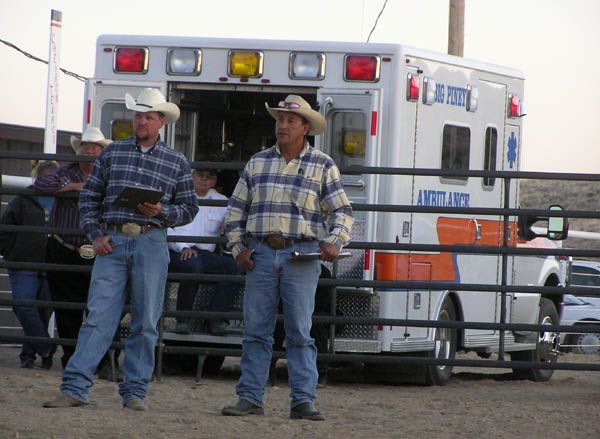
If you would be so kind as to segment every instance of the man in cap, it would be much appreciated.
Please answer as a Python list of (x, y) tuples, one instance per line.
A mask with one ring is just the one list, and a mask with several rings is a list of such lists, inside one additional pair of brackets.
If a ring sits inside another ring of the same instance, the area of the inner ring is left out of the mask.
[[(310, 146), (305, 136), (321, 134), (326, 128), (326, 120), (300, 96), (290, 95), (276, 107), (266, 107), (276, 121), (275, 132), (277, 144), (254, 155), (246, 165), (229, 202), (226, 229), (230, 248), (240, 267), (247, 271), (244, 301), (244, 336), (240, 378), (235, 390), (239, 398), (235, 405), (222, 408), (223, 415), (242, 416), (252, 414), (263, 414), (263, 395), (269, 372), (278, 302), (282, 301), (286, 336), (286, 355), (292, 399), (290, 417), (294, 419), (324, 420), (324, 416), (314, 406), (316, 388), (318, 375), (316, 365), (317, 350), (310, 334), (316, 289), (321, 268), (320, 261), (333, 261), (338, 255), (341, 248), (349, 242), (353, 218), (351, 206), (342, 186), (338, 169), (330, 157)], [(291, 254), (295, 251), (301, 253), (320, 252), (320, 259), (294, 261)]]
[[(134, 137), (112, 143), (99, 156), (80, 196), (81, 227), (92, 242), (96, 257), (93, 268), (88, 303), (89, 312), (80, 330), (76, 349), (63, 374), (61, 386), (62, 396), (44, 404), (45, 408), (74, 407), (87, 404), (94, 369), (110, 345), (124, 306), (127, 292), (130, 296), (131, 332), (125, 343), (125, 353), (123, 365), (124, 381), (118, 385), (124, 407), (134, 410), (146, 410), (145, 399), (154, 366), (154, 349), (158, 337), (157, 323), (162, 311), (169, 256), (166, 237), (166, 228), (186, 224), (192, 220), (198, 209), (189, 165), (185, 157), (161, 140), (159, 130), (178, 119), (179, 109), (175, 104), (167, 103), (161, 92), (147, 87), (136, 100), (130, 94), (125, 95), (126, 108), (134, 111), (133, 124)], [(120, 207), (115, 202), (124, 187), (152, 189), (162, 192), (162, 198), (158, 202), (144, 201), (132, 207)]]
[[(93, 161), (81, 161), (68, 164), (51, 173), (37, 177), (33, 185), (37, 191), (46, 194), (55, 194), (71, 192), (72, 196), (56, 197), (50, 216), (49, 227), (80, 230), (80, 220), (77, 196), (81, 191), (94, 165)], [(91, 244), (86, 236), (63, 233), (51, 234), (47, 244), (46, 263), (91, 266), (94, 255)], [(47, 276), (52, 301), (86, 303), (90, 281), (90, 276), (88, 272), (48, 271)], [(100, 153), (113, 140), (106, 139), (98, 128), (89, 126), (80, 138), (71, 135), (71, 145), (76, 155), (83, 157), (97, 157)], [(83, 320), (83, 310), (55, 308), (55, 319), (59, 338), (76, 339)], [(64, 369), (75, 349), (73, 345), (62, 345), (63, 354), (61, 361)], [(110, 365), (107, 355), (101, 364), (106, 367)]]

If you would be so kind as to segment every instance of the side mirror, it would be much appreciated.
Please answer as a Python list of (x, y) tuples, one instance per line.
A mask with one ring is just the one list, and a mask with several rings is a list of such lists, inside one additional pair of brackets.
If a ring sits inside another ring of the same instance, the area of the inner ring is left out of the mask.
[[(518, 237), (525, 240), (531, 240), (537, 237), (544, 237), (553, 240), (563, 240), (567, 238), (569, 225), (567, 217), (559, 216), (545, 216), (523, 215), (518, 218)], [(552, 211), (563, 212), (564, 210), (560, 205), (551, 205), (548, 210)], [(546, 222), (548, 227), (545, 229), (537, 227), (533, 225), (541, 221)]]
[[(563, 240), (567, 238), (569, 225), (567, 217), (559, 217), (549, 216), (548, 219), (547, 235), (548, 239), (553, 240)], [(564, 210), (561, 206), (557, 205), (551, 205), (549, 208), (550, 211), (558, 211), (563, 212)]]

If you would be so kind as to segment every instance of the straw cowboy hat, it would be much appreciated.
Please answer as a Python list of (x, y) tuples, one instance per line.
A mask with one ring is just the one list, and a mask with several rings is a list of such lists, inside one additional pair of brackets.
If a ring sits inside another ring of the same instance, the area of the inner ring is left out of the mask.
[(276, 107), (271, 107), (265, 102), (265, 106), (267, 110), (273, 118), (277, 119), (277, 115), (279, 111), (295, 113), (303, 117), (308, 121), (310, 126), (309, 135), (314, 135), (321, 134), (327, 126), (325, 118), (318, 112), (312, 109), (310, 105), (301, 97), (296, 95), (288, 95), (284, 101), (280, 101)]
[(166, 118), (168, 123), (173, 123), (177, 121), (180, 115), (180, 111), (177, 105), (172, 103), (166, 102), (165, 98), (159, 90), (152, 88), (145, 88), (138, 97), (137, 102), (134, 99), (130, 94), (125, 94), (125, 101), (127, 109), (139, 112), (149, 112), (154, 111), (162, 113)]
[(103, 148), (113, 141), (109, 139), (106, 139), (98, 127), (89, 126), (83, 134), (81, 138), (77, 138), (76, 136), (70, 136), (70, 142), (72, 147), (76, 154), (78, 154), (82, 147), (82, 143), (94, 143), (99, 145)]

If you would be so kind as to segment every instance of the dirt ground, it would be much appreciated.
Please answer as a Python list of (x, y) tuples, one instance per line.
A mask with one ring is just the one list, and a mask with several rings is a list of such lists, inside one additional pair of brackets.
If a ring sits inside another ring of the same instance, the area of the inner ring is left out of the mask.
[[(114, 383), (97, 381), (90, 396), (91, 404), (83, 408), (60, 409), (43, 409), (42, 403), (59, 395), (60, 366), (55, 364), (51, 371), (19, 368), (18, 348), (0, 346), (0, 438), (233, 438), (294, 437), (345, 438), (349, 437), (446, 438), (587, 438), (600, 437), (600, 372), (580, 371), (557, 371), (549, 383), (509, 380), (507, 370), (490, 369), (458, 368), (449, 384), (442, 387), (427, 387), (415, 385), (367, 384), (360, 377), (360, 371), (350, 369), (332, 369), (329, 386), (319, 390), (317, 404), (327, 418), (323, 423), (289, 419), (289, 395), (283, 361), (278, 371), (283, 378), (279, 386), (266, 388), (265, 416), (221, 417), (220, 408), (235, 401), (234, 386), (239, 374), (239, 358), (228, 358), (218, 375), (196, 384), (193, 373), (165, 374), (160, 381), (151, 384), (147, 401), (148, 411), (139, 412), (123, 409)], [(568, 354), (561, 357), (562, 362), (599, 364), (600, 357)]]

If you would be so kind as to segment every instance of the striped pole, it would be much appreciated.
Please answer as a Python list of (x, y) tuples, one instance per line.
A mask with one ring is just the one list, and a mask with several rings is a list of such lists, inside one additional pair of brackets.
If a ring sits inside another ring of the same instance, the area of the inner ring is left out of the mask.
[(49, 53), (47, 91), (45, 131), (44, 142), (44, 153), (56, 153), (57, 137), (58, 98), (59, 68), (60, 42), (60, 32), (62, 25), (62, 11), (51, 10), (51, 21), (49, 43)]

